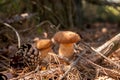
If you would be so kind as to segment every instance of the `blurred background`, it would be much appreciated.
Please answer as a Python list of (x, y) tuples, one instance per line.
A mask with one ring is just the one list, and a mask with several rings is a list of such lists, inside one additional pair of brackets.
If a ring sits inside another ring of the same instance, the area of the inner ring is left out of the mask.
[(13, 26), (19, 33), (21, 38), (21, 42), (23, 42), (24, 43), (29, 41), (35, 37), (46, 37), (51, 38), (56, 31), (61, 30), (71, 30), (76, 32), (80, 34), (83, 39), (87, 42), (93, 45), (97, 43), (96, 42), (100, 45), (101, 44), (112, 37), (113, 36), (120, 32), (120, 27), (119, 29), (120, 23), (120, 0), (0, 0), (0, 45), (1, 43), (0, 48), (2, 48), (4, 46), (8, 46), (12, 44), (16, 44), (17, 43), (17, 39), (15, 33), (10, 29), (4, 26), (2, 23), (7, 23)]

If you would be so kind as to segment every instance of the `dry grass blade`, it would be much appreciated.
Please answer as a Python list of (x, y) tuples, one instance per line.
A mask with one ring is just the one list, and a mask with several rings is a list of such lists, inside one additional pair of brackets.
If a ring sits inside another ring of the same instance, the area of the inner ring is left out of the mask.
[(20, 48), (21, 43), (20, 42), (20, 37), (16, 29), (10, 25), (6, 23), (3, 23), (4, 25), (12, 29), (16, 34), (18, 41), (18, 47)]
[[(6, 68), (6, 65), (0, 64), (0, 67), (5, 69), (8, 70), (9, 70), (8, 65)], [(0, 63), (2, 63), (1, 61)], [(0, 68), (0, 70), (1, 70), (1, 69)]]
[(60, 62), (57, 55), (54, 53), (47, 53), (52, 57), (53, 57), (56, 63), (60, 64)]
[(2, 55), (0, 55), (0, 57), (6, 60), (6, 61), (10, 61), (10, 59)]
[[(77, 66), (77, 64), (81, 57), (81, 55), (75, 60), (75, 61), (71, 63), (69, 68), (68, 69), (60, 79), (61, 80), (63, 80), (66, 76), (71, 70), (76, 64)], [(87, 51), (83, 51), (81, 54), (85, 54), (86, 52)]]
[(24, 79), (28, 77), (33, 77), (33, 75), (38, 75), (40, 77), (45, 76), (51, 74), (52, 74), (56, 71), (59, 71), (61, 69), (59, 68), (55, 68), (53, 69), (41, 71), (37, 71), (36, 73), (36, 70), (30, 72), (25, 74), (26, 75), (19, 76), (16, 78), (9, 79), (12, 80), (19, 80)]

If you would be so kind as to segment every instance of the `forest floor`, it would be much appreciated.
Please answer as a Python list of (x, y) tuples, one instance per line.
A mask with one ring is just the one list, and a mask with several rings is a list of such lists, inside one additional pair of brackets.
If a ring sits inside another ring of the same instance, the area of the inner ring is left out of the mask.
[[(88, 43), (91, 46), (95, 48), (96, 48), (103, 44), (110, 39), (119, 33), (120, 33), (120, 26), (118, 24), (106, 22), (102, 23), (104, 22), (97, 22), (95, 23), (83, 25), (85, 26), (82, 29), (78, 28), (66, 29), (69, 30), (76, 32), (80, 35), (84, 42)], [(10, 60), (8, 59), (13, 55), (14, 55), (17, 50), (17, 39), (15, 33), (10, 30), (11, 29), (5, 28), (1, 28), (0, 33), (0, 55), (2, 55), (0, 59), (1, 59), (0, 62), (0, 70), (1, 72), (5, 71), (8, 66), (9, 68), (9, 62), (6, 60)], [(32, 40), (36, 37), (41, 37), (41, 38), (45, 36), (46, 35), (42, 35), (45, 33), (38, 33), (41, 31), (33, 28), (35, 27), (30, 27), (30, 30), (29, 27), (26, 27), (26, 29), (22, 28), (19, 29), (19, 27), (15, 27), (18, 32), (19, 32), (21, 39), (21, 44), (26, 43), (27, 43)], [(120, 49), (118, 49), (116, 54), (116, 52), (115, 52), (109, 56), (110, 59), (115, 61), (120, 64)], [(117, 80), (117, 79), (119, 80), (120, 78), (110, 78), (110, 76), (108, 76), (104, 74), (105, 75), (98, 75), (100, 76), (95, 79), (96, 80)], [(49, 34), (49, 30), (43, 30), (43, 32), (46, 31), (48, 31), (48, 35), (52, 36), (54, 35), (54, 31), (51, 31)], [(99, 63), (103, 66), (112, 68), (113, 67), (108, 64), (101, 63)], [(85, 80), (92, 80), (90, 79), (82, 79)], [(35, 31), (36, 30), (38, 31)]]

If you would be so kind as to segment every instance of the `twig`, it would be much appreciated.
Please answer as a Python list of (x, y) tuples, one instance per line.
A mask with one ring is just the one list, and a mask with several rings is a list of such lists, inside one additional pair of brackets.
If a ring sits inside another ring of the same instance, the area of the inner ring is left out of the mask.
[(22, 76), (17, 76), (19, 77), (10, 79), (11, 80), (19, 80), (19, 79), (30, 75), (36, 72), (34, 71), (32, 71)]
[(33, 74), (39, 74), (41, 76), (43, 76), (51, 74), (55, 72), (56, 71), (60, 70), (60, 68), (55, 68), (53, 69), (41, 71), (39, 71), (36, 73), (36, 70), (30, 72), (22, 76), (17, 76), (19, 77), (10, 79), (11, 80), (18, 80), (24, 78)]
[(92, 47), (90, 48), (94, 51), (107, 60), (111, 63), (117, 66), (118, 68), (119, 69), (120, 69), (120, 65), (115, 62), (114, 62), (105, 56), (101, 53), (96, 50)]
[(43, 21), (39, 24), (35, 26), (37, 27), (41, 27), (43, 25), (47, 23), (51, 25), (53, 25), (50, 21), (46, 20), (44, 21)]
[(38, 65), (35, 70), (28, 73), (22, 76), (18, 76), (17, 78), (13, 78), (10, 80), (17, 80), (24, 77), (28, 76), (35, 73), (39, 70), (39, 65)]
[(2, 55), (0, 55), (0, 57), (8, 61), (10, 61), (10, 59)]
[[(120, 65), (115, 62), (114, 62), (105, 56), (100, 52), (97, 51), (99, 50), (97, 50), (92, 47), (91, 47), (87, 44), (83, 42), (81, 42), (85, 47), (93, 53), (97, 54), (101, 56), (107, 60), (110, 62), (108, 63), (111, 63), (115, 65), (119, 68), (120, 68)], [(94, 57), (95, 57), (95, 56), (94, 55)]]
[[(117, 47), (117, 50), (120, 46), (120, 33), (118, 34), (114, 37), (102, 45), (96, 49), (98, 52), (104, 52), (104, 51), (106, 48), (107, 47), (112, 43), (113, 44), (114, 44), (113, 50), (108, 53), (110, 53), (116, 50)], [(103, 54), (107, 55), (105, 53)]]
[[(102, 66), (96, 64), (90, 60), (84, 58), (86, 60), (94, 66), (98, 67), (100, 69), (104, 70), (107, 74), (109, 74), (110, 76), (115, 77), (117, 76), (117, 77), (120, 77), (120, 73), (117, 71), (102, 67)], [(101, 70), (98, 70), (103, 73)], [(83, 58), (83, 57), (82, 57)], [(104, 73), (105, 74), (105, 73)]]
[(56, 63), (60, 64), (60, 62), (57, 55), (55, 53), (49, 52), (51, 53), (47, 53), (52, 56), (53, 56), (54, 59)]
[[(8, 65), (6, 68), (6, 65), (2, 64), (0, 64), (0, 67), (5, 68), (3, 69), (9, 70)], [(1, 61), (0, 63), (2, 63)]]
[[(117, 71), (111, 69), (105, 68), (95, 63), (89, 59), (83, 58), (85, 57), (80, 56), (81, 58), (90, 63), (91, 63), (92, 66), (96, 68), (103, 69), (101, 70), (98, 70), (102, 73), (109, 75), (113, 77), (117, 77), (115, 76), (120, 77), (120, 73)], [(102, 70), (104, 70), (104, 72), (102, 71)], [(88, 65), (89, 65), (89, 64), (88, 63)]]
[(18, 47), (19, 49), (21, 44), (20, 41), (20, 37), (16, 29), (7, 23), (3, 23), (4, 25), (12, 29), (16, 34), (18, 42)]
[[(60, 63), (59, 59), (61, 59), (64, 60), (65, 62), (70, 63), (70, 61), (68, 60), (68, 58), (65, 57), (62, 57), (58, 55), (53, 53), (47, 53), (55, 58), (54, 59), (56, 59), (56, 62)], [(58, 58), (60, 58), (58, 59)]]
[(53, 23), (47, 20), (43, 21), (39, 24), (35, 26), (38, 27), (36, 28), (40, 27), (45, 24), (49, 24), (51, 29), (55, 30), (56, 32), (59, 31), (60, 25), (59, 23), (57, 26), (56, 26), (52, 24)]
[(84, 55), (86, 52), (87, 51), (83, 51), (79, 57), (73, 62), (71, 63), (69, 68), (60, 79), (61, 80), (63, 80), (66, 76), (71, 70), (76, 64), (77, 66), (77, 64), (80, 59), (83, 53)]

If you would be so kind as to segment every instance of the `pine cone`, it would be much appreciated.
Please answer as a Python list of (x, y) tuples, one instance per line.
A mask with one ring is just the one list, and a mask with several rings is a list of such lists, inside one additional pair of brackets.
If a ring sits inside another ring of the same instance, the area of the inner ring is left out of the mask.
[(39, 63), (39, 53), (37, 49), (31, 44), (25, 44), (21, 45), (21, 46), (15, 54), (11, 59), (10, 64), (11, 67), (16, 68), (22, 68), (26, 66), (33, 67), (33, 66), (37, 66)]

